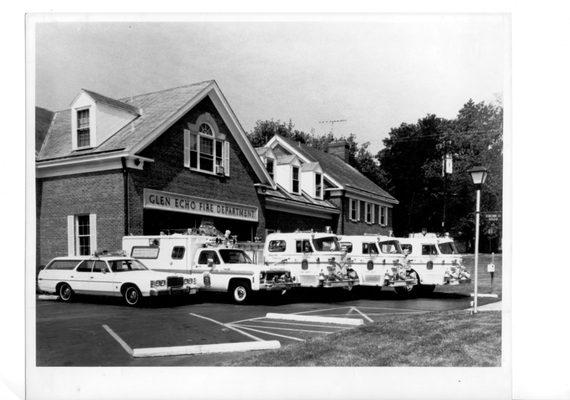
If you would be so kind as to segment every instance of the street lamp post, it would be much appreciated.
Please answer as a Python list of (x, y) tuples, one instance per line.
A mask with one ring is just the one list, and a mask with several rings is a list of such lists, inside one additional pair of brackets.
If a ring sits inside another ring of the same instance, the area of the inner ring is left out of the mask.
[(477, 166), (468, 170), (476, 189), (476, 200), (475, 223), (475, 239), (474, 280), (474, 305), (473, 312), (477, 314), (478, 292), (478, 260), (479, 238), (480, 210), (480, 196), (482, 184), (484, 183), (487, 176), (488, 171), (485, 167)]

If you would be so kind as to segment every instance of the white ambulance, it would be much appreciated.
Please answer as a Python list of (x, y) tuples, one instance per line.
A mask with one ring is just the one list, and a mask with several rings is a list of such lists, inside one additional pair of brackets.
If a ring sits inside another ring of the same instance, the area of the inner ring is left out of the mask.
[(349, 266), (356, 272), (359, 285), (383, 287), (384, 286), (393, 287), (398, 294), (402, 296), (407, 296), (412, 287), (418, 283), (414, 275), (410, 275), (411, 269), (407, 266), (405, 258), (399, 243), (394, 237), (372, 235), (368, 235), (349, 235), (339, 236), (339, 240), (341, 247), (347, 254), (346, 259)]
[(271, 268), (261, 264), (255, 264), (244, 250), (235, 248), (231, 240), (221, 237), (191, 234), (175, 234), (169, 235), (145, 236), (123, 236), (122, 246), (124, 251), (132, 257), (140, 260), (152, 270), (188, 274), (195, 278), (200, 291), (208, 291), (229, 292), (235, 303), (244, 303), (250, 298), (253, 291), (270, 291), (275, 290), (284, 291), (290, 289), (296, 285), (289, 271), (282, 266)]
[(285, 267), (302, 287), (341, 287), (350, 290), (358, 280), (356, 274), (347, 264), (345, 258), (346, 253), (341, 248), (337, 236), (331, 233), (320, 233), (296, 231), (289, 233), (272, 233), (268, 235), (265, 242), (263, 256), (266, 265)]
[(433, 291), (437, 285), (456, 285), (469, 283), (471, 281), (470, 276), (463, 264), (462, 256), (459, 254), (452, 238), (447, 235), (443, 236), (439, 236), (434, 233), (411, 233), (408, 238), (397, 238), (403, 251), (406, 255), (406, 259), (413, 272), (417, 277), (419, 283), (420, 284), (410, 289), (410, 295), (415, 295), (421, 292), (427, 293)]

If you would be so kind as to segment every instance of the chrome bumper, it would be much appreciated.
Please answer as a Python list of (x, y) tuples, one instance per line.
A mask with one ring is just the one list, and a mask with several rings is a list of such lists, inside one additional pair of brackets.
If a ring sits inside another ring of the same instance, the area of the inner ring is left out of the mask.
[(150, 289), (149, 294), (151, 296), (160, 296), (181, 295), (185, 295), (196, 294), (198, 289), (194, 288), (186, 287), (182, 287), (180, 288), (168, 288), (160, 290), (154, 288)]

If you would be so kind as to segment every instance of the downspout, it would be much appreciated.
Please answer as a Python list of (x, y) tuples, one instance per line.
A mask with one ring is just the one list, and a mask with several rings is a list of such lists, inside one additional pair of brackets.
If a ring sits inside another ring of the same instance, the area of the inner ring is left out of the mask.
[(345, 211), (345, 201), (346, 197), (345, 195), (346, 193), (343, 189), (341, 197), (341, 213), (340, 217), (341, 221), (341, 234), (344, 235), (345, 233), (345, 226), (344, 228), (345, 221), (345, 217), (344, 213)]
[(123, 176), (124, 203), (124, 235), (127, 236), (129, 235), (129, 207), (128, 184), (128, 171), (126, 161), (126, 157), (121, 157), (122, 170)]

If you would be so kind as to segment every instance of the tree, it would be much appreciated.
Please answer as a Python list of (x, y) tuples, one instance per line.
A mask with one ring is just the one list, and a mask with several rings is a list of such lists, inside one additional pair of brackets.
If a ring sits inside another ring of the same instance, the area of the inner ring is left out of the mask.
[[(502, 209), (502, 121), (503, 113), (501, 104), (477, 103), (470, 99), (459, 111), (456, 119), (448, 120), (429, 115), (421, 119), (415, 124), (403, 124), (391, 130), (388, 138), (384, 140), (385, 148), (378, 153), (381, 168), (385, 174), (388, 190), (401, 202), (394, 210), (395, 231), (398, 236), (426, 228), (430, 231), (440, 232), (443, 215), (443, 204), (446, 203), (446, 230), (458, 239), (468, 242), (473, 238), (474, 224), (474, 189), (467, 170), (475, 165), (486, 165), (490, 171), (482, 193), (482, 211), (498, 211)], [(442, 177), (442, 158), (446, 153), (453, 154), (453, 174), (447, 175), (447, 182)], [(487, 228), (484, 224), (482, 231), (484, 235)]]

